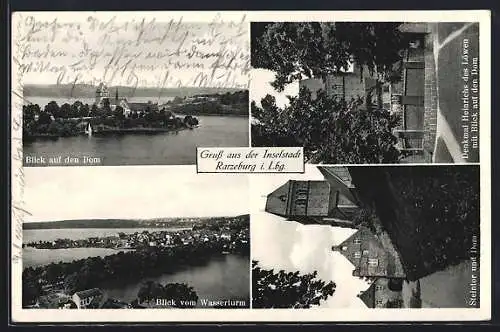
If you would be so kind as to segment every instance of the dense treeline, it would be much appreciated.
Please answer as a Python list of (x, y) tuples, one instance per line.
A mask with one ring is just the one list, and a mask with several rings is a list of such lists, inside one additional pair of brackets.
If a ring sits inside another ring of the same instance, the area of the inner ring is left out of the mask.
[(248, 90), (243, 90), (232, 93), (228, 92), (224, 94), (211, 94), (199, 95), (188, 98), (182, 98), (178, 97), (169, 103), (173, 112), (181, 114), (200, 115), (239, 115), (243, 116), (248, 115), (249, 94)]
[[(22, 278), (23, 282), (23, 306), (31, 305), (41, 294), (43, 286), (62, 282), (66, 293), (71, 294), (77, 291), (98, 287), (102, 287), (103, 284), (111, 282), (115, 283), (119, 280), (123, 282), (140, 280), (146, 278), (176, 271), (184, 266), (191, 266), (205, 264), (215, 255), (220, 255), (224, 249), (225, 241), (213, 241), (209, 242), (199, 242), (190, 245), (165, 248), (152, 247), (130, 252), (120, 252), (114, 255), (102, 257), (91, 257), (67, 263), (54, 263), (40, 267), (29, 267), (24, 269)], [(243, 255), (249, 256), (249, 246), (235, 249)]]
[(283, 270), (276, 272), (273, 269), (269, 270), (263, 269), (258, 265), (258, 261), (252, 261), (252, 308), (309, 308), (314, 305), (319, 305), (321, 300), (325, 300), (334, 293), (336, 285), (333, 281), (327, 282), (317, 279), (317, 270), (309, 274), (301, 274), (298, 272), (286, 272)]
[(143, 110), (139, 111), (133, 111), (126, 115), (123, 108), (119, 105), (112, 111), (108, 99), (103, 108), (98, 108), (95, 104), (90, 106), (79, 101), (74, 102), (72, 105), (66, 103), (60, 106), (54, 101), (49, 102), (43, 109), (37, 104), (23, 105), (23, 137), (28, 138), (32, 136), (73, 136), (84, 133), (86, 124), (81, 121), (85, 118), (97, 129), (116, 128), (126, 129), (133, 128), (154, 128), (177, 129), (198, 125), (198, 119), (190, 115), (179, 117), (172, 112), (163, 108), (159, 110), (147, 107)]
[[(155, 300), (160, 299), (170, 302), (167, 306), (178, 308), (194, 308), (199, 297), (194, 289), (194, 288), (184, 283), (167, 283), (165, 285), (149, 280), (142, 283), (137, 295), (138, 303), (143, 303), (145, 302), (149, 304), (156, 305)], [(164, 304), (159, 306), (165, 306)]]
[(479, 167), (473, 166), (456, 167), (452, 166), (441, 166), (437, 167), (383, 167), (371, 168), (349, 167), (350, 173), (364, 206), (374, 209), (382, 225), (386, 229), (399, 253), (408, 279), (414, 280), (459, 263), (473, 255), (479, 256), (480, 219), (479, 206)]
[(224, 224), (232, 220), (235, 224), (248, 225), (249, 219), (249, 215), (240, 215), (242, 216), (226, 217), (204, 218), (197, 218), (193, 221), (186, 221), (181, 218), (161, 218), (145, 220), (121, 219), (101, 219), (97, 220), (93, 219), (82, 219), (54, 221), (47, 222), (25, 223), (23, 225), (23, 229), (48, 229), (71, 228), (134, 228), (139, 227), (143, 228), (158, 227), (164, 228), (167, 227), (191, 227), (197, 224), (202, 224), (206, 223), (211, 224)]

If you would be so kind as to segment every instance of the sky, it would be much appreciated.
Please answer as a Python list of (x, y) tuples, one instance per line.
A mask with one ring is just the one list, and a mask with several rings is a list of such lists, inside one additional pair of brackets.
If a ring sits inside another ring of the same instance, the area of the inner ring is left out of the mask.
[(298, 81), (293, 83), (288, 84), (285, 88), (283, 92), (278, 92), (271, 86), (271, 82), (274, 80), (275, 74), (273, 71), (265, 69), (252, 69), (250, 74), (251, 78), (249, 95), (251, 101), (255, 101), (260, 107), (260, 102), (268, 93), (276, 98), (276, 104), (280, 107), (282, 107), (289, 104), (287, 96), (294, 96), (298, 95), (299, 89), (299, 85)]
[(26, 216), (25, 221), (29, 222), (95, 218), (100, 219), (110, 218), (139, 219), (167, 217), (187, 217), (232, 216), (249, 212), (247, 175), (233, 174), (196, 174), (195, 166), (129, 166), (125, 167), (29, 167), (24, 169), (25, 175), (24, 200), (25, 208), (32, 216)]
[(327, 281), (335, 281), (336, 289), (333, 295), (321, 303), (320, 308), (366, 308), (365, 304), (356, 296), (362, 291), (368, 288), (369, 284), (358, 278), (352, 276), (353, 265), (342, 255), (331, 251), (331, 246), (339, 244), (353, 234), (355, 230), (321, 225), (303, 225), (266, 212), (264, 210), (267, 195), (286, 182), (291, 179), (300, 180), (324, 180), (323, 176), (315, 166), (306, 165), (306, 172), (302, 174), (258, 174), (253, 175), (250, 183), (251, 197), (251, 235), (252, 259), (257, 260), (262, 268), (278, 270), (283, 269), (288, 272), (299, 271), (303, 274), (318, 271), (318, 278)]

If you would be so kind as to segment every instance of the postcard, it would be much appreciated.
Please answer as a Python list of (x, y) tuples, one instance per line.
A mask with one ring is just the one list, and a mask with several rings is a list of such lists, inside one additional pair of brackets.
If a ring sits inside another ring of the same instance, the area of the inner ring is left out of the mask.
[(200, 323), (247, 322), (342, 322), (483, 321), (491, 319), (491, 104), (490, 13), (486, 11), (317, 11), (179, 11), (103, 12), (14, 12), (12, 18), (11, 134), (10, 309), (12, 324), (79, 323), (196, 322)]

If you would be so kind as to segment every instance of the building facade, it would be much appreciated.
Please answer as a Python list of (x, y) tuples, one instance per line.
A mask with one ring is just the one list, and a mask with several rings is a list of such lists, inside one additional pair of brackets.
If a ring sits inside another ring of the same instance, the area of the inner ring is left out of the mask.
[(94, 104), (99, 108), (102, 108), (106, 99), (109, 101), (110, 94), (109, 91), (107, 87), (104, 83), (100, 83), (96, 90), (95, 95), (95, 100)]
[(368, 289), (361, 292), (358, 296), (368, 308), (400, 308), (404, 307), (402, 292), (403, 284), (403, 279), (399, 278), (382, 278), (384, 277), (375, 279), (373, 283), (371, 283)]
[(346, 168), (336, 167), (329, 171), (330, 177), (325, 181), (304, 181), (290, 180), (278, 188), (267, 196), (265, 211), (271, 213), (305, 224), (318, 223), (328, 223), (328, 218), (333, 222), (338, 219), (349, 222), (352, 216), (359, 208), (349, 174)]
[(103, 291), (98, 288), (94, 288), (86, 290), (83, 291), (75, 292), (72, 297), (73, 302), (75, 303), (78, 309), (95, 308), (100, 308), (101, 306), (107, 299), (106, 295)]
[(354, 266), (353, 275), (360, 277), (377, 277), (400, 278), (405, 278), (406, 276), (401, 262), (399, 256), (393, 247), (385, 247), (373, 232), (365, 226), (361, 226), (358, 231), (340, 244), (332, 247), (332, 250), (341, 254), (351, 262)]
[(370, 97), (371, 103), (399, 115), (401, 119), (400, 125), (393, 131), (398, 140), (397, 146), (406, 156), (402, 161), (411, 163), (431, 162), (436, 139), (437, 111), (437, 96), (436, 73), (433, 45), (435, 25), (430, 23), (403, 23), (399, 28), (410, 40), (409, 48), (404, 50), (399, 81), (394, 83), (386, 83), (382, 85), (381, 106), (378, 97), (372, 93), (376, 82), (367, 69), (362, 70), (358, 64), (354, 63), (351, 71), (328, 76), (325, 80), (314, 78), (303, 80), (299, 83), (299, 87), (304, 87), (311, 91), (312, 96), (315, 97), (318, 90), (323, 89), (330, 96), (342, 98), (348, 101), (360, 98), (364, 100)]

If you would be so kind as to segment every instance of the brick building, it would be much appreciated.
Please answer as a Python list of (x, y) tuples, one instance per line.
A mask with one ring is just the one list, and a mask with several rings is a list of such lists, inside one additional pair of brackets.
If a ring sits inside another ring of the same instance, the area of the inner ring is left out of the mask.
[[(408, 155), (402, 162), (431, 162), (436, 138), (437, 110), (437, 93), (435, 63), (433, 50), (434, 30), (434, 25), (429, 23), (405, 23), (400, 26), (400, 30), (408, 35), (410, 41), (410, 47), (404, 51), (402, 64), (401, 81), (391, 84), (387, 83), (382, 86), (381, 107), (399, 114), (402, 120), (399, 127), (395, 129), (394, 133), (399, 139), (397, 147)], [(377, 99), (373, 92), (375, 81), (366, 68), (361, 76), (361, 68), (358, 64), (354, 63), (349, 71), (330, 76), (325, 79), (313, 78), (300, 81), (298, 86), (309, 88), (314, 98), (318, 90), (325, 90), (330, 96), (341, 97), (347, 100), (370, 97), (373, 104), (378, 104)]]
[(381, 277), (374, 280), (374, 282), (370, 284), (369, 288), (361, 292), (358, 296), (365, 304), (369, 308), (403, 308), (403, 297), (402, 295), (403, 279), (399, 278), (385, 278)]
[(359, 230), (339, 245), (332, 247), (332, 250), (340, 253), (350, 261), (354, 266), (353, 276), (362, 277), (376, 277), (403, 278), (406, 276), (397, 252), (391, 247), (384, 246), (377, 236), (373, 234), (371, 230), (364, 226), (360, 226)]
[(350, 70), (336, 75), (331, 75), (326, 78), (324, 82), (321, 78), (312, 78), (301, 80), (299, 83), (299, 88), (305, 87), (310, 91), (313, 98), (315, 98), (318, 90), (324, 90), (331, 96), (342, 98), (349, 101), (353, 99), (357, 99), (359, 98), (364, 99), (368, 93), (375, 85), (375, 80), (370, 75), (368, 70), (364, 70), (361, 74), (361, 67), (356, 64), (352, 64)]

